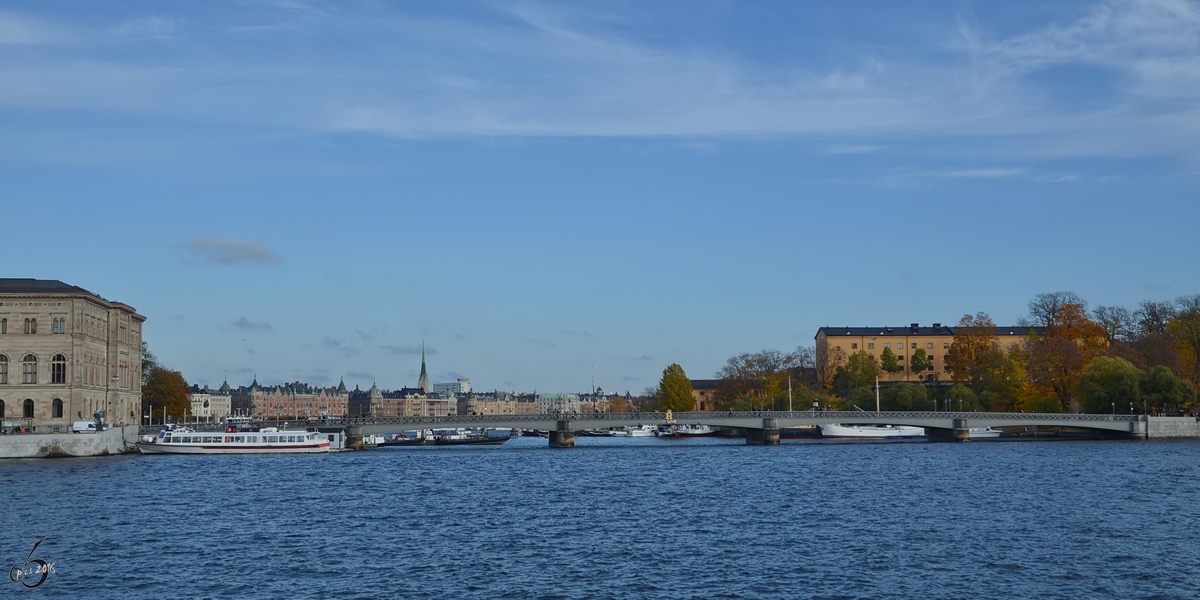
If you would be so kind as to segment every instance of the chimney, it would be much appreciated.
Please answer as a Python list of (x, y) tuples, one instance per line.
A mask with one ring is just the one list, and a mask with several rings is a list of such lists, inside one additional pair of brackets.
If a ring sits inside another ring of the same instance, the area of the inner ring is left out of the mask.
[(911, 326), (911, 330), (912, 334), (914, 334), (918, 333), (919, 325), (918, 323), (912, 323)]

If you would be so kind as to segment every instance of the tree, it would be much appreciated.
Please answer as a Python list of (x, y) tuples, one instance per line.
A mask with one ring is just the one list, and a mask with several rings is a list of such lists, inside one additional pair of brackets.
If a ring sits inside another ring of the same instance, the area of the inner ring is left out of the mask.
[(1110, 345), (1120, 341), (1124, 341), (1132, 337), (1137, 327), (1136, 321), (1132, 312), (1123, 307), (1115, 306), (1100, 306), (1092, 310), (1092, 319), (1104, 329), (1107, 340)]
[(830, 386), (839, 366), (836, 357), (831, 353), (827, 339), (821, 339), (817, 341), (814, 350), (814, 358), (813, 367), (818, 386)]
[(1142, 335), (1165, 336), (1167, 332), (1167, 324), (1174, 316), (1175, 310), (1170, 302), (1144, 301), (1139, 304), (1139, 309), (1133, 314)]
[(628, 404), (625, 397), (619, 394), (614, 394), (609, 397), (609, 412), (616, 413), (623, 413), (628, 411)]
[(155, 354), (149, 350), (147, 342), (143, 339), (141, 346), (142, 360), (142, 385), (144, 387), (148, 380), (150, 373), (153, 368), (158, 366), (157, 358)]
[(890, 347), (885, 347), (880, 356), (879, 363), (882, 370), (887, 372), (893, 376), (903, 370), (903, 367), (899, 364), (897, 356), (891, 349)]
[(1193, 386), (1200, 385), (1200, 295), (1186, 295), (1179, 297), (1176, 301), (1177, 311), (1167, 325), (1167, 332), (1180, 349), (1180, 353), (1186, 362), (1191, 363), (1191, 379)]
[(1197, 402), (1197, 393), (1195, 387), (1177, 376), (1168, 368), (1164, 366), (1156, 366), (1151, 368), (1141, 380), (1140, 387), (1143, 399), (1146, 404), (1153, 407), (1160, 407), (1167, 411), (1186, 410)]
[(985, 354), (998, 347), (998, 339), (996, 335), (996, 327), (987, 313), (981, 312), (974, 315), (967, 314), (962, 317), (957, 328), (946, 359), (954, 379), (969, 381), (972, 389), (977, 393), (983, 391), (983, 383), (986, 358)]
[(148, 411), (152, 405), (155, 412), (165, 408), (168, 415), (182, 420), (186, 411), (190, 408), (188, 397), (190, 390), (188, 384), (180, 372), (156, 365), (149, 372), (146, 383), (143, 387), (142, 392), (143, 411)]
[(873, 387), (880, 372), (880, 367), (874, 356), (864, 350), (859, 350), (849, 356), (846, 365), (839, 367), (837, 373), (834, 377), (833, 386), (840, 396), (846, 396), (856, 389), (869, 389)]
[(1066, 304), (1074, 304), (1085, 308), (1086, 302), (1074, 292), (1061, 291), (1057, 292), (1037, 294), (1028, 304), (1029, 314), (1028, 320), (1035, 326), (1048, 327), (1054, 325), (1059, 316), (1061, 307)]
[(1029, 361), (1029, 372), (1036, 384), (1059, 401), (1062, 412), (1070, 412), (1073, 406), (1073, 395), (1082, 374), (1089, 367), (1092, 358), (1107, 346), (1104, 328), (1087, 318), (1082, 304), (1067, 303), (1059, 306), (1058, 311), (1047, 328), (1044, 336), (1031, 335), (1031, 355)]
[(646, 387), (640, 396), (634, 398), (634, 404), (638, 412), (654, 412), (658, 410), (659, 406), (659, 387)]
[(961, 411), (979, 411), (983, 409), (980, 404), (976, 393), (968, 386), (959, 383), (954, 385), (946, 392), (945, 396), (953, 405), (957, 404)]
[(899, 383), (880, 391), (880, 403), (883, 411), (905, 411), (914, 410), (923, 411), (932, 410), (934, 404), (927, 398), (927, 391), (925, 387), (908, 383)]
[(659, 385), (660, 410), (668, 410), (680, 412), (694, 410), (695, 402), (691, 383), (681, 366), (673, 363), (664, 369), (662, 378)]
[(764, 406), (766, 400), (775, 398), (781, 391), (786, 389), (788, 378), (792, 373), (795, 359), (794, 355), (782, 353), (776, 350), (766, 350), (753, 354), (746, 353), (730, 358), (722, 369), (715, 376), (723, 381), (719, 393), (723, 404), (727, 405), (740, 398), (749, 398), (756, 399), (760, 407)]
[(1083, 412), (1096, 414), (1113, 411), (1115, 405), (1123, 406), (1127, 403), (1140, 405), (1141, 390), (1139, 385), (1144, 374), (1131, 363), (1121, 358), (1102, 356), (1097, 356), (1091, 362), (1088, 368), (1080, 377), (1075, 387)]
[(929, 369), (933, 366), (933, 362), (924, 349), (917, 349), (912, 354), (909, 365), (913, 373), (921, 373)]

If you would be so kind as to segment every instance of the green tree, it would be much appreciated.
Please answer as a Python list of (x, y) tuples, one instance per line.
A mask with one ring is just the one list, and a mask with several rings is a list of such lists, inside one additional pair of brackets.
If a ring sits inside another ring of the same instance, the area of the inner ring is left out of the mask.
[(965, 411), (979, 411), (983, 409), (979, 400), (979, 396), (968, 386), (960, 383), (954, 385), (946, 392), (945, 397), (951, 402), (951, 406), (955, 409)]
[(933, 362), (924, 349), (916, 349), (913, 353), (910, 359), (910, 368), (914, 374), (919, 374), (929, 369), (933, 364)]
[(860, 349), (849, 356), (846, 364), (838, 368), (837, 373), (834, 377), (834, 389), (838, 391), (839, 395), (845, 397), (852, 391), (856, 389), (869, 389), (873, 387), (880, 372), (880, 367), (874, 356)]
[(897, 356), (891, 349), (890, 347), (885, 347), (880, 356), (879, 363), (882, 370), (894, 375), (902, 371), (903, 367), (899, 364)]
[(660, 409), (664, 411), (668, 410), (675, 411), (690, 411), (694, 409), (695, 402), (691, 383), (681, 366), (673, 363), (664, 370), (659, 385), (659, 393)]
[(1080, 401), (1082, 412), (1093, 413), (1106, 413), (1114, 410), (1114, 405), (1121, 406), (1131, 402), (1135, 405), (1140, 405), (1141, 388), (1140, 383), (1144, 374), (1131, 363), (1121, 358), (1098, 356), (1092, 360), (1088, 368), (1079, 377), (1075, 392)]
[(1186, 381), (1176, 376), (1169, 368), (1160, 365), (1151, 368), (1141, 380), (1140, 384), (1143, 400), (1148, 406), (1161, 408), (1167, 411), (1186, 410), (1196, 403), (1197, 399), (1196, 389)]
[(152, 406), (156, 414), (165, 408), (168, 415), (182, 420), (186, 411), (190, 408), (188, 397), (190, 390), (188, 384), (180, 372), (156, 365), (149, 372), (146, 383), (143, 387), (142, 392), (143, 411), (147, 411)]
[(932, 410), (934, 404), (928, 398), (926, 388), (922, 386), (905, 383), (900, 383), (886, 388), (880, 392), (880, 400), (882, 411), (909, 411), (914, 410), (921, 411)]

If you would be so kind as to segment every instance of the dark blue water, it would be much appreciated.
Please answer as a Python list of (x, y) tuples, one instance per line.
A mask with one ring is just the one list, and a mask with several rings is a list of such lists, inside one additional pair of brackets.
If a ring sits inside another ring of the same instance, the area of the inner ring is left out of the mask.
[(777, 447), (747, 447), (736, 440), (580, 439), (577, 449), (548, 450), (545, 440), (522, 438), (500, 447), (383, 449), (319, 456), (133, 456), (98, 459), (0, 461), (0, 557), (9, 565), (24, 560), (34, 542), (49, 535), (34, 557), (54, 562), (57, 571), (36, 591), (0, 578), (0, 597), (203, 598), (231, 597), (356, 598), (1002, 598), (1197, 598), (1200, 587), (1200, 442), (786, 443)]

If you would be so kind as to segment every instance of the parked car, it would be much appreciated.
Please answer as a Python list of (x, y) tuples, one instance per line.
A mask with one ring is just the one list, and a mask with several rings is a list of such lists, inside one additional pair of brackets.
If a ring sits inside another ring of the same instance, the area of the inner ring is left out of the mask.
[(96, 423), (93, 421), (77, 421), (73, 423), (71, 430), (74, 433), (96, 433), (97, 431)]

